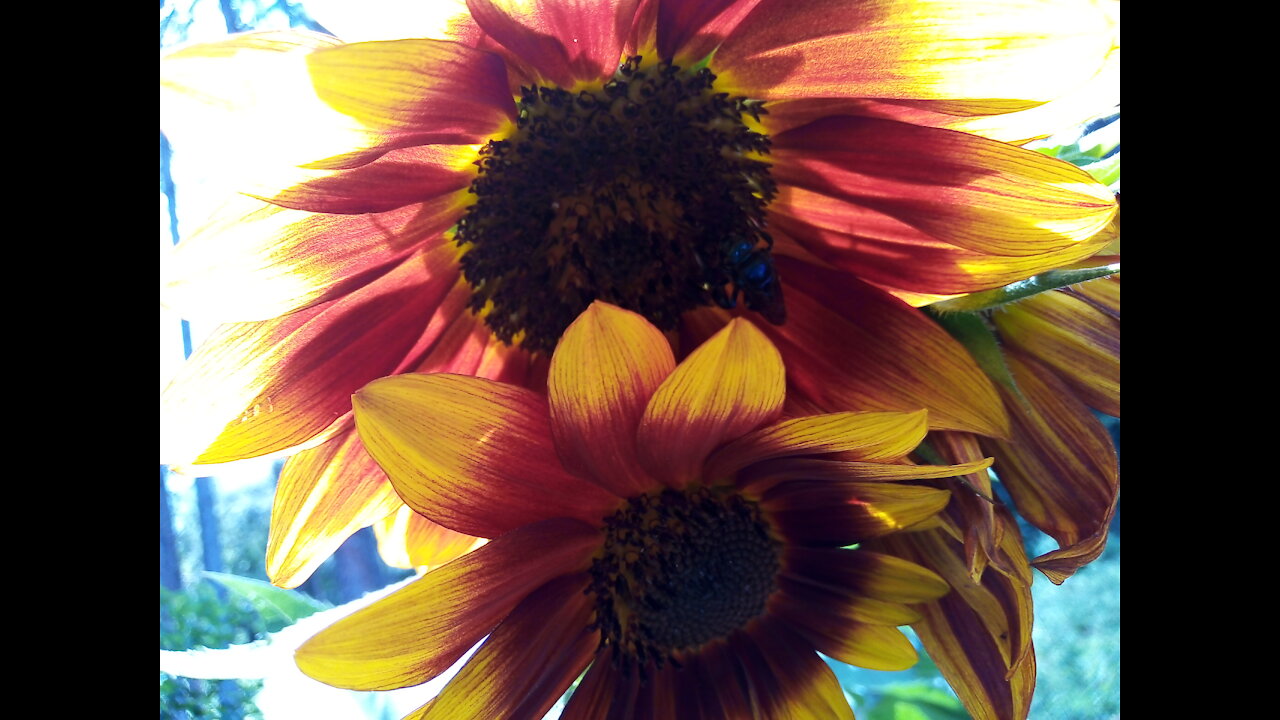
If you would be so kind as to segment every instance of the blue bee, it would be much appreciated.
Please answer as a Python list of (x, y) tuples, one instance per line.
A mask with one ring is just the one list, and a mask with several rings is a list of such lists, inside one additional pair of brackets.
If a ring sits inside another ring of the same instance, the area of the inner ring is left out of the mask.
[[(740, 239), (727, 241), (722, 248), (721, 261), (714, 270), (719, 270), (714, 279), (704, 285), (715, 303), (726, 310), (737, 306), (737, 299), (741, 295), (747, 308), (762, 314), (771, 324), (780, 325), (786, 321), (786, 311), (781, 288), (768, 248), (756, 249), (754, 243)], [(732, 285), (731, 291), (726, 291), (726, 285)]]

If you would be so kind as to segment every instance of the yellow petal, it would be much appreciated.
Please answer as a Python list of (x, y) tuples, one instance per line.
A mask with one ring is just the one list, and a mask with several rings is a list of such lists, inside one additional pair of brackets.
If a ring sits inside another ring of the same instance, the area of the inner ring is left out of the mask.
[(867, 461), (892, 461), (903, 457), (916, 448), (927, 432), (927, 411), (922, 410), (911, 413), (889, 412), (852, 412), (827, 414), (784, 420), (741, 437), (718, 450), (707, 462), (706, 475), (711, 480), (728, 476), (738, 470), (763, 460), (796, 455), (808, 455), (839, 452), (844, 454), (843, 459)]
[(398, 510), (373, 524), (379, 555), (388, 566), (407, 569), (420, 568), (432, 569), (456, 558), (484, 544), (486, 540), (454, 532), (432, 522), (401, 503)]
[(642, 465), (655, 477), (675, 487), (680, 487), (699, 476), (708, 454), (719, 444), (736, 438), (777, 417), (781, 411), (785, 395), (785, 372), (780, 355), (771, 342), (749, 321), (737, 317), (682, 361), (654, 394), (646, 410), (637, 434), (637, 448)]
[(854, 97), (917, 100), (1018, 100), (1027, 108), (1076, 90), (1098, 72), (1116, 41), (1118, 27), (1099, 4), (1069, 0), (965, 0), (869, 0), (852, 5), (842, 0), (796, 3), (789, 0), (764, 0), (720, 46), (711, 65), (727, 85), (748, 95), (767, 99), (805, 97)]
[(297, 453), (286, 462), (278, 480), (272, 511), (266, 558), (266, 573), (277, 586), (292, 588), (301, 584), (356, 531), (386, 516), (402, 504), (381, 470), (367, 454), (353, 428), (317, 447)]
[(566, 329), (551, 359), (548, 386), (553, 432), (560, 455), (568, 467), (626, 498), (651, 489), (655, 482), (641, 469), (636, 452), (636, 431), (651, 397), (676, 366), (668, 339), (641, 315), (601, 302), (595, 302)]
[(423, 683), (444, 671), (499, 622), (530, 593), (554, 577), (585, 570), (602, 537), (597, 531), (577, 521), (561, 518), (523, 527), (447, 564), (394, 593), (328, 627), (302, 645), (294, 656), (300, 669), (313, 678), (337, 687), (366, 690), (392, 689)]
[(1120, 417), (1120, 322), (1082, 299), (1064, 292), (1045, 292), (1025, 299), (994, 313), (992, 319), (1004, 340), (1056, 370), (1059, 376), (1067, 380), (1088, 405), (1113, 417)]
[(574, 517), (596, 524), (612, 512), (620, 499), (601, 488), (567, 473), (561, 465), (552, 443), (547, 400), (531, 390), (474, 377), (440, 374), (408, 374), (383, 378), (367, 385), (353, 396), (357, 427), (369, 453), (386, 472), (404, 502), (429, 519), (455, 531), (479, 537), (493, 537), (530, 522), (553, 517)]

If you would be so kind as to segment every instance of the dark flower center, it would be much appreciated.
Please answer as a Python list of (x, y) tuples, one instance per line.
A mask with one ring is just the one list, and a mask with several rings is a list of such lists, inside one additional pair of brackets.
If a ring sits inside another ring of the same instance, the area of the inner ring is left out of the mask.
[(763, 613), (780, 567), (780, 543), (771, 536), (756, 504), (733, 492), (703, 487), (681, 492), (667, 489), (660, 493), (638, 496), (605, 521), (605, 544), (592, 563), (590, 592), (596, 599), (596, 626), (601, 632), (601, 648), (613, 646), (615, 659), (624, 665), (644, 668), (651, 659), (660, 668), (675, 652), (695, 650), (711, 640), (725, 637)]
[(768, 152), (769, 138), (748, 128), (745, 117), (760, 118), (761, 102), (712, 91), (715, 77), (708, 69), (688, 70), (665, 62), (644, 66), (637, 55), (628, 59), (603, 86), (574, 93), (551, 87), (522, 88), (517, 127), (509, 138), (489, 141), (480, 152), (479, 173), (470, 188), (477, 200), (459, 222), (455, 239), (464, 250), (461, 269), (473, 290), (471, 309), (482, 315), (496, 337), (535, 352), (551, 352), (564, 329), (596, 298), (636, 311), (662, 329), (673, 329), (683, 312), (712, 303), (731, 309), (740, 300), (776, 325), (785, 321), (785, 307), (771, 257), (772, 238), (765, 232), (765, 208), (777, 192), (766, 163), (756, 158)]

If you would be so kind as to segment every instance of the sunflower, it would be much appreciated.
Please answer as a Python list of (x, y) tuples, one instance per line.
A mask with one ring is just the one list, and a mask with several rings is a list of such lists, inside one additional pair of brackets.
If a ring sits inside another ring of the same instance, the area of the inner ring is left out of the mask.
[[(931, 432), (925, 442), (931, 461), (956, 463), (991, 456), (1003, 486), (1026, 522), (1057, 540), (1059, 548), (1029, 560), (1011, 511), (994, 500), (991, 478), (983, 471), (924, 483), (952, 491), (952, 502), (936, 519), (937, 528), (887, 538), (869, 547), (918, 563), (941, 575), (958, 593), (918, 606), (923, 618), (913, 625), (925, 648), (975, 719), (992, 720), (1027, 717), (1035, 687), (1036, 665), (1031, 639), (1033, 616), (1031, 588), (1033, 568), (1058, 585), (1103, 552), (1119, 499), (1119, 462), (1109, 432), (1093, 411), (1119, 418), (1119, 274), (1033, 295), (981, 312), (985, 320), (969, 316), (1000, 345), (1000, 391), (1012, 420), (1012, 435), (1006, 440), (948, 431)], [(1023, 290), (1014, 288), (969, 296), (945, 303), (951, 310), (985, 308)], [(1089, 259), (1089, 273), (1119, 268), (1119, 256), (1110, 254)]]
[(949, 493), (909, 481), (984, 470), (990, 459), (953, 466), (921, 466), (901, 461), (928, 431), (924, 413), (879, 411), (784, 417), (785, 372), (779, 352), (751, 322), (737, 317), (677, 365), (666, 337), (640, 315), (597, 301), (569, 326), (551, 360), (547, 395), (470, 376), (405, 374), (373, 381), (354, 396), (356, 424), (366, 446), (408, 504), (440, 525), (494, 540), (321, 632), (296, 651), (297, 664), (312, 677), (343, 688), (386, 689), (418, 684), (440, 675), (486, 634), (488, 638), (420, 717), (537, 718), (585, 671), (563, 718), (853, 717), (835, 676), (814, 650), (847, 662), (881, 670), (905, 669), (917, 660), (913, 646), (896, 627), (920, 619), (910, 605), (944, 596), (948, 585), (927, 569), (856, 545), (925, 523), (948, 503)]
[(1085, 564), (1097, 558), (1104, 548), (1119, 496), (1119, 462), (1109, 433), (1092, 411), (1120, 418), (1120, 275), (1115, 275), (1027, 298), (991, 313), (1020, 395), (1001, 389), (1013, 420), (1011, 436), (1007, 439), (982, 438), (982, 449), (1000, 457), (1000, 476), (1022, 516), (1058, 542), (1060, 548), (1035, 559), (1032, 564), (1058, 585)]
[(184, 126), (214, 127), (242, 150), (228, 162), (246, 176), (242, 194), (179, 246), (166, 273), (165, 302), (190, 318), (222, 322), (163, 393), (162, 461), (207, 464), (288, 453), (273, 513), (268, 573), (281, 586), (298, 584), (349, 534), (399, 507), (353, 429), (350, 394), (374, 378), (400, 373), (453, 372), (543, 388), (548, 354), (569, 321), (596, 299), (627, 306), (693, 348), (738, 314), (757, 317), (786, 359), (793, 399), (826, 409), (927, 410), (931, 428), (1006, 437), (1009, 420), (995, 388), (956, 342), (911, 307), (942, 297), (1001, 285), (1095, 253), (1116, 206), (1108, 191), (1076, 168), (998, 140), (1025, 140), (1088, 114), (1079, 104), (1116, 57), (1114, 24), (1095, 2), (848, 2), (781, 0), (534, 2), (471, 1), (438, 37), (345, 44), (311, 33), (248, 34), (175, 52), (162, 62), (163, 124), (181, 144)]

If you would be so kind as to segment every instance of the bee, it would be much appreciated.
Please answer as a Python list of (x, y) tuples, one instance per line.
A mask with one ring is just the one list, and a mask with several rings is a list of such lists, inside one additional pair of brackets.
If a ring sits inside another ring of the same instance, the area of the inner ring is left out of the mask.
[(703, 265), (706, 281), (703, 286), (713, 301), (722, 308), (729, 309), (736, 307), (740, 295), (747, 308), (759, 313), (774, 325), (782, 325), (786, 319), (786, 310), (781, 289), (768, 247), (758, 249), (753, 242), (737, 238), (730, 238), (721, 244), (718, 262), (709, 267), (699, 258), (699, 264)]

